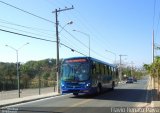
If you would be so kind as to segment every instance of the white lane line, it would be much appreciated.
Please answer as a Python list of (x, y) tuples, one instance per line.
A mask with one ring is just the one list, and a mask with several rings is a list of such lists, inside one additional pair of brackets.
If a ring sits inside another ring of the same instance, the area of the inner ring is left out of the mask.
[(28, 102), (16, 104), (8, 106), (6, 106), (3, 108), (10, 107), (15, 107), (24, 105), (29, 104), (30, 104), (42, 101), (56, 98), (64, 97), (72, 94), (66, 94), (64, 95), (59, 95), (52, 97), (48, 97), (47, 99), (47, 97), (43, 99), (35, 100), (32, 101), (32, 100)]

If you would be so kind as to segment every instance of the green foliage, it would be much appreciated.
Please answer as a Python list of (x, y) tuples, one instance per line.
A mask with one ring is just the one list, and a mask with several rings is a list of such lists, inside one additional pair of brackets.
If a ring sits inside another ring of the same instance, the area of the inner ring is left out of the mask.
[(16, 64), (12, 63), (5, 63), (1, 62), (0, 65), (0, 90), (4, 89), (5, 90), (9, 89), (10, 88), (14, 89), (17, 88), (16, 82), (17, 84), (17, 80), (16, 77), (17, 79), (16, 74)]
[(158, 56), (157, 56), (152, 64), (144, 64), (143, 66), (149, 75), (150, 74), (152, 77), (156, 77), (157, 75), (160, 76), (159, 72), (160, 74), (160, 57)]
[[(20, 88), (34, 88), (38, 87), (39, 83), (39, 77), (41, 82), (41, 87), (46, 87), (55, 85), (56, 75), (56, 60), (54, 59), (43, 59), (45, 60), (35, 61), (29, 61), (24, 64), (19, 65), (20, 83)], [(3, 90), (7, 90), (16, 89), (17, 87), (17, 79), (16, 64), (14, 63), (5, 63), (1, 62), (0, 65), (0, 91)]]
[(123, 75), (131, 76), (131, 68), (129, 67), (125, 68), (124, 68), (122, 72), (122, 76)]
[[(129, 67), (129, 66), (125, 68), (123, 68), (122, 73), (122, 75), (126, 75), (126, 77), (134, 77), (138, 79), (140, 79), (144, 74), (145, 73), (141, 70), (136, 68)], [(125, 79), (125, 78), (124, 77), (124, 79)]]

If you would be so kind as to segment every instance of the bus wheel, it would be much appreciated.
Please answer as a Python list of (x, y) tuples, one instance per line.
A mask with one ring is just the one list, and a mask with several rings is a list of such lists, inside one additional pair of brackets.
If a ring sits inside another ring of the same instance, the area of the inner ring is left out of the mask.
[(78, 93), (73, 93), (74, 96), (78, 96)]

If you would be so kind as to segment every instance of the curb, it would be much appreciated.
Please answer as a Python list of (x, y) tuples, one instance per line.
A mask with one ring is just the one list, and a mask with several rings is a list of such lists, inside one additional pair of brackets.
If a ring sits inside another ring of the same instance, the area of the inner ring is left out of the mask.
[(151, 103), (151, 107), (160, 107), (160, 101), (152, 101)]
[[(2, 107), (4, 107), (17, 104), (28, 102), (32, 101), (39, 100), (52, 97), (60, 96), (62, 94), (57, 94), (55, 95), (51, 95), (42, 97), (29, 99), (17, 101), (18, 102), (5, 103), (7, 104), (0, 105), (0, 111)], [(7, 100), (6, 99), (6, 101), (7, 101)]]

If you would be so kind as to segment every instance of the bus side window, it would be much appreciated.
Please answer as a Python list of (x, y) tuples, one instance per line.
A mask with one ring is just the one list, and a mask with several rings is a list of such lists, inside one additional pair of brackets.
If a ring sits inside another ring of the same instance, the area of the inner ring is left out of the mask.
[(104, 72), (104, 76), (106, 72), (105, 67), (107, 66), (103, 65)]
[(112, 71), (110, 65), (109, 67), (109, 75), (111, 76), (112, 75)]
[(94, 64), (92, 64), (92, 74), (96, 74), (96, 65)]
[(100, 67), (98, 63), (96, 63), (96, 74), (99, 74), (100, 72), (100, 68), (98, 67)]
[(108, 66), (106, 64), (105, 69), (105, 75), (108, 76)]
[(115, 68), (113, 66), (113, 74), (112, 74), (114, 78), (115, 74)]
[(112, 67), (111, 66), (112, 76), (114, 76), (114, 68)]
[(111, 67), (111, 74), (113, 77), (113, 67)]
[(104, 75), (104, 65), (102, 64), (100, 64), (101, 74), (102, 75)]

